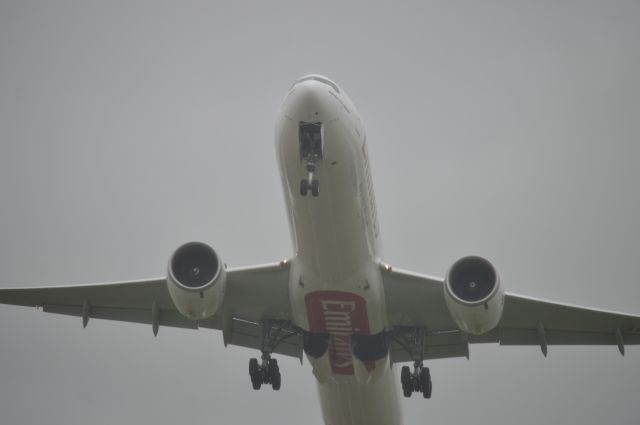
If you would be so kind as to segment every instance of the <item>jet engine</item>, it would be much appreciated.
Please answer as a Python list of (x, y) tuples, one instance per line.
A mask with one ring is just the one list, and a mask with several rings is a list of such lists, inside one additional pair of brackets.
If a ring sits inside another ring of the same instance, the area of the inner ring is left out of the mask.
[(498, 273), (490, 262), (483, 258), (475, 256), (467, 256), (455, 262), (448, 272), (445, 279), (445, 301), (449, 311), (457, 324), (463, 331), (478, 335), (485, 333), (496, 327), (502, 315), (504, 303), (504, 296)]
[(189, 242), (179, 247), (170, 258), (168, 266), (167, 282), (169, 293), (176, 307), (180, 313), (192, 320), (204, 319), (213, 315), (217, 312), (223, 301), (226, 284), (226, 273), (224, 264), (218, 255), (209, 245), (199, 242)]

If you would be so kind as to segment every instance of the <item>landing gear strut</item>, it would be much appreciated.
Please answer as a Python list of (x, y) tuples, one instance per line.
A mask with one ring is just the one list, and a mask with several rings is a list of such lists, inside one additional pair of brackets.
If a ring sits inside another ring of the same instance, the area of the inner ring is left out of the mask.
[(425, 345), (425, 330), (421, 328), (409, 328), (398, 331), (396, 341), (410, 354), (414, 361), (414, 367), (412, 372), (409, 366), (403, 366), (401, 370), (401, 381), (404, 397), (411, 397), (413, 392), (421, 392), (426, 399), (431, 398), (432, 392), (432, 383), (429, 368), (423, 366), (424, 351)]
[(249, 362), (249, 373), (254, 390), (259, 390), (263, 384), (270, 384), (273, 390), (279, 390), (281, 386), (281, 376), (277, 360), (271, 358), (271, 355), (278, 344), (283, 340), (295, 334), (290, 332), (281, 337), (281, 332), (286, 331), (286, 327), (283, 323), (273, 320), (266, 320), (262, 322), (261, 349), (262, 354), (260, 363), (257, 358), (251, 358)]

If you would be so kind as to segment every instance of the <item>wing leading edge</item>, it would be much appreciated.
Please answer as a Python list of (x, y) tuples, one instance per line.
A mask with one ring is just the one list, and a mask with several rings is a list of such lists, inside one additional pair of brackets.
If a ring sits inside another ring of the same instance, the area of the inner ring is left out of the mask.
[[(532, 298), (509, 293), (505, 294), (503, 314), (497, 327), (484, 335), (470, 335), (461, 331), (447, 310), (444, 298), (444, 280), (400, 270), (391, 269), (383, 274), (389, 323), (394, 329), (413, 328), (424, 329), (426, 334), (425, 360), (440, 358), (469, 356), (468, 343), (498, 343), (502, 345), (538, 345), (546, 356), (548, 345), (615, 345), (624, 356), (624, 346), (640, 344), (640, 316), (587, 308)], [(391, 345), (392, 362), (403, 362), (412, 360), (403, 348), (400, 341), (394, 340)]]

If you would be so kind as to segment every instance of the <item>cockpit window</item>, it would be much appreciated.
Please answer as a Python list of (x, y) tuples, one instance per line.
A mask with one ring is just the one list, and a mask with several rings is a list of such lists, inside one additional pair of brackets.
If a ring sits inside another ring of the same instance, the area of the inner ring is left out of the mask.
[(307, 76), (300, 79), (293, 84), (292, 87), (301, 82), (311, 80), (319, 81), (320, 82), (328, 85), (333, 88), (334, 91), (339, 94), (341, 92), (340, 91), (337, 85), (330, 80), (322, 77), (320, 76), (313, 75), (311, 76)]

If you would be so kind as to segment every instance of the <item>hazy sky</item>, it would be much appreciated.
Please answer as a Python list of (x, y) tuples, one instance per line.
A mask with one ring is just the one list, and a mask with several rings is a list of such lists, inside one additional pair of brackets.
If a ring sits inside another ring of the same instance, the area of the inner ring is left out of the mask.
[[(348, 92), (365, 120), (386, 260), (398, 267), (441, 276), (459, 256), (478, 253), (494, 261), (509, 292), (640, 314), (640, 166), (640, 2), (591, 1), (419, 2), (234, 2), (232, 6), (209, 1), (0, 1), (0, 287), (97, 282), (163, 276), (169, 255), (182, 242), (196, 239), (211, 243), (231, 267), (273, 261), (292, 254), (274, 151), (273, 124), (285, 92), (297, 77), (311, 72), (329, 75)], [(280, 392), (251, 390), (246, 363), (260, 353), (238, 348), (224, 349), (220, 333), (162, 328), (155, 339), (150, 326), (94, 320), (82, 331), (81, 320), (3, 305), (0, 309), (0, 424), (71, 424), (322, 424), (315, 386), (308, 364), (279, 358), (284, 381)], [(550, 347), (547, 360), (537, 347), (516, 347), (472, 346), (470, 359), (430, 361), (435, 393), (429, 402), (417, 397), (402, 401), (406, 424), (591, 424), (640, 422), (640, 347), (629, 347), (623, 359), (614, 347)]]

